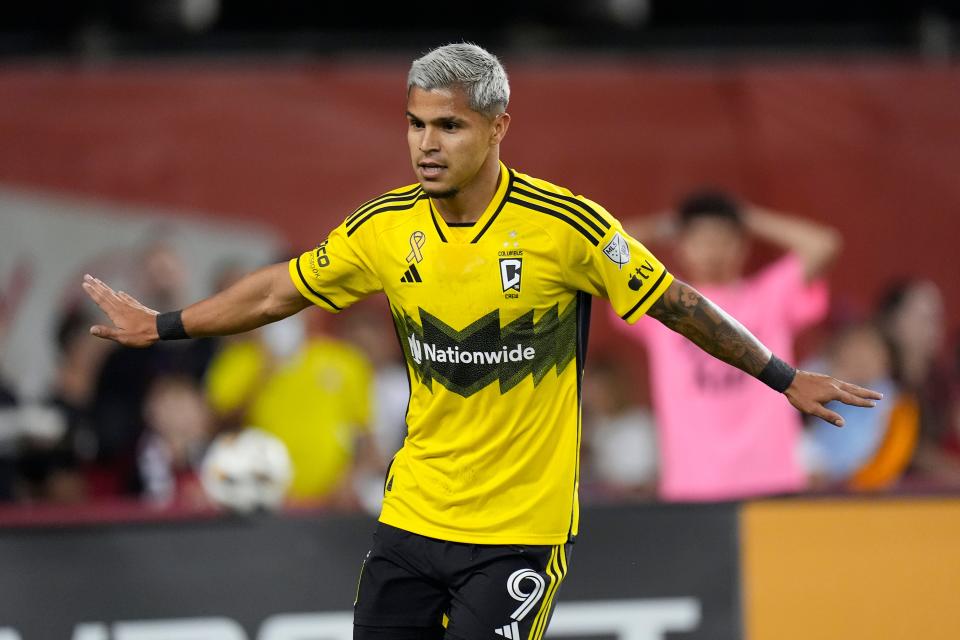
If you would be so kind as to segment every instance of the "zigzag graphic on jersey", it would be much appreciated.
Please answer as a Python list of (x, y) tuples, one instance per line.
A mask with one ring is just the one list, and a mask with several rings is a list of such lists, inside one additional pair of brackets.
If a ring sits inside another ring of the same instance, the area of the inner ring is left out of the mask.
[(553, 368), (559, 376), (574, 358), (577, 338), (577, 303), (574, 299), (561, 314), (557, 305), (549, 309), (535, 322), (533, 309), (501, 328), (499, 310), (492, 311), (459, 331), (419, 307), (420, 323), (403, 311), (393, 307), (393, 315), (405, 355), (419, 382), (432, 391), (434, 380), (450, 391), (467, 398), (497, 380), (501, 394), (508, 392), (528, 376), (532, 376), (534, 385), (538, 385)]

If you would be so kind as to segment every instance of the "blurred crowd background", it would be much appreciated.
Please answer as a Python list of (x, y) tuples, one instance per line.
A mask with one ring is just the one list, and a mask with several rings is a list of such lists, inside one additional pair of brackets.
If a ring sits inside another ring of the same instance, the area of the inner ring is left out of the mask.
[(954, 491), (960, 489), (960, 305), (954, 244), (960, 232), (960, 74), (955, 61), (959, 10), (951, 2), (777, 3), (629, 0), (456, 4), (440, 8), (389, 3), (342, 6), (289, 0), (267, 3), (226, 0), (99, 1), (11, 3), (0, 17), (0, 362), (0, 501), (9, 505), (82, 505), (137, 501), (159, 508), (207, 508), (197, 473), (215, 436), (257, 426), (287, 443), (294, 469), (290, 504), (376, 511), (384, 471), (404, 438), (408, 380), (386, 302), (379, 296), (334, 317), (315, 309), (246, 335), (161, 344), (145, 350), (125, 350), (87, 335), (100, 312), (81, 295), (81, 276), (89, 272), (159, 310), (174, 309), (228, 286), (245, 272), (312, 247), (361, 201), (411, 181), (405, 153), (402, 114), (404, 70), (415, 54), (447, 41), (473, 39), (502, 57), (512, 80), (514, 125), (502, 151), (507, 165), (570, 187), (603, 204), (679, 276), (693, 283), (791, 362), (885, 392), (885, 400), (874, 411), (839, 407), (845, 428), (800, 418), (783, 399), (748, 377), (701, 354), (649, 318), (630, 328), (597, 303), (583, 389), (582, 498), (586, 501), (710, 501), (811, 492)]

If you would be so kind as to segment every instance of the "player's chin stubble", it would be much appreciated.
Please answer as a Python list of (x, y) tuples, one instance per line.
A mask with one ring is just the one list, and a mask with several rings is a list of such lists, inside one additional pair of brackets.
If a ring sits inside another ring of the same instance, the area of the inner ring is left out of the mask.
[(458, 195), (459, 189), (455, 187), (446, 190), (438, 191), (432, 191), (428, 189), (424, 188), (423, 191), (429, 197), (433, 199), (448, 199)]

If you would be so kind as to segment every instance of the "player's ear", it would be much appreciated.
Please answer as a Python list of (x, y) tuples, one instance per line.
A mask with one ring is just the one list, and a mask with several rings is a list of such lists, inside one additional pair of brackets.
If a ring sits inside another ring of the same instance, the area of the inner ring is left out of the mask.
[(495, 115), (493, 121), (493, 126), (491, 134), (490, 144), (492, 146), (499, 144), (505, 136), (509, 127), (510, 119), (510, 114), (506, 112)]

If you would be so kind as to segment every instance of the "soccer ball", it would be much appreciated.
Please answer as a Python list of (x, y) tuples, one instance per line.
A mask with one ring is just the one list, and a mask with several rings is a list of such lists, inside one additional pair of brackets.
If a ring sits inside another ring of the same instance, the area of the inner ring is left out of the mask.
[(201, 483), (208, 497), (217, 505), (235, 512), (248, 513), (261, 509), (276, 510), (281, 507), (292, 479), (293, 470), (289, 454), (284, 443), (273, 435), (256, 428), (247, 428), (239, 433), (223, 434), (217, 437), (210, 446), (203, 461), (201, 473)]

